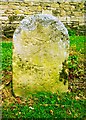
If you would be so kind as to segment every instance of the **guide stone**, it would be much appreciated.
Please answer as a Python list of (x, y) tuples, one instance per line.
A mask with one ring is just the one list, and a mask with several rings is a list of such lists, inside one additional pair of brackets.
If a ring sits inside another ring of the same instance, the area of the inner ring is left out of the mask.
[(50, 92), (55, 93), (58, 91), (62, 92), (66, 92), (68, 88), (68, 82), (65, 86), (63, 83), (64, 82), (59, 81), (59, 72), (61, 71), (62, 67), (62, 62), (64, 62), (68, 57), (68, 51), (69, 45), (68, 32), (63, 23), (58, 20), (59, 19), (51, 15), (45, 14), (35, 14), (37, 15), (32, 15), (25, 18), (21, 21), (18, 27), (15, 31), (13, 37), (13, 43), (14, 47), (13, 52), (13, 90), (15, 95), (18, 96), (27, 97), (30, 93), (34, 93), (42, 91)]

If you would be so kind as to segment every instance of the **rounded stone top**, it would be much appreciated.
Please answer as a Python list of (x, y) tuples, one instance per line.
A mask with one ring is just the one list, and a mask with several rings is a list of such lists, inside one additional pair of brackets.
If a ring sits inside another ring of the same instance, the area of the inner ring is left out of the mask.
[(13, 37), (15, 38), (15, 36), (19, 33), (21, 29), (30, 31), (34, 30), (37, 26), (38, 23), (41, 23), (42, 26), (47, 27), (48, 25), (52, 25), (53, 27), (54, 29), (54, 26), (57, 30), (61, 31), (64, 35), (68, 36), (68, 32), (65, 26), (64, 25), (58, 18), (48, 14), (34, 14), (36, 15), (31, 15), (27, 17), (24, 18), (20, 23), (20, 25), (16, 30)]
[[(50, 44), (52, 45), (53, 43), (57, 44), (58, 49), (63, 48), (66, 50), (69, 48), (69, 39), (68, 32), (65, 26), (64, 25), (58, 18), (48, 14), (34, 14), (36, 15), (31, 15), (24, 18), (20, 23), (18, 27), (15, 31), (13, 36), (14, 48), (16, 49), (16, 53), (19, 54), (23, 58), (32, 54), (36, 52), (39, 48), (41, 52), (42, 47), (45, 43), (45, 41), (47, 45), (45, 45), (46, 47), (49, 43)], [(25, 53), (26, 50), (26, 55)], [(65, 55), (65, 52), (64, 53)]]

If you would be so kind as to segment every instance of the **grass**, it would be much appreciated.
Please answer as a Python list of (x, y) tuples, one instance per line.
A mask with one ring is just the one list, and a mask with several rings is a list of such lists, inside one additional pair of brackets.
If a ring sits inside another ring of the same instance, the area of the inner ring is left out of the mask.
[(9, 71), (13, 70), (12, 69), (12, 42), (4, 42), (6, 41), (2, 42), (2, 70)]
[[(69, 94), (71, 93), (56, 95), (58, 94), (44, 93), (38, 93), (34, 95), (33, 95), (24, 102), (26, 103), (19, 102), (17, 101), (12, 103), (8, 106), (4, 105), (3, 110), (3, 114), (5, 118), (19, 118), (17, 119), (24, 118), (78, 118), (76, 117), (80, 118), (84, 118), (86, 117), (85, 113), (85, 109), (84, 104), (85, 106), (86, 102), (85, 100), (81, 100), (77, 99), (77, 98), (76, 94)], [(31, 103), (32, 100), (32, 105)]]
[[(8, 95), (7, 97), (3, 95), (2, 97), (3, 103), (3, 107), (2, 112), (3, 118), (10, 119), (14, 118), (19, 119), (28, 118), (32, 119), (33, 118), (37, 119), (39, 118), (43, 119), (47, 118), (58, 119), (69, 118), (69, 120), (75, 118), (77, 118), (77, 120), (80, 118), (83, 120), (85, 120), (86, 116), (85, 112), (86, 100), (81, 91), (80, 92), (78, 88), (78, 92), (72, 91), (73, 92), (68, 91), (67, 93), (61, 93), (63, 94), (57, 93), (56, 94), (44, 92), (40, 92), (36, 94), (30, 95), (27, 99), (17, 98), (12, 97), (14, 96), (10, 96)], [(64, 69), (63, 71), (65, 75), (61, 76), (61, 78), (66, 79), (65, 76), (66, 75), (68, 76), (68, 80), (73, 81), (73, 82), (78, 80), (80, 81), (84, 79), (84, 72), (83, 67), (84, 57), (84, 41), (85, 37), (83, 36), (76, 36), (72, 35), (74, 36), (70, 36), (70, 55), (68, 60), (64, 65)], [(2, 71), (3, 71), (2, 75), (4, 76), (2, 80), (2, 83), (7, 83), (12, 75), (12, 72), (11, 74), (9, 73), (13, 71), (12, 70), (12, 42), (2, 42)], [(69, 77), (67, 74), (64, 70), (69, 69)], [(9, 86), (7, 86), (8, 88), (9, 90)]]
[(84, 41), (86, 38), (85, 36), (70, 36), (70, 45), (71, 47), (75, 47), (76, 51), (78, 51), (82, 53), (86, 52), (84, 50)]

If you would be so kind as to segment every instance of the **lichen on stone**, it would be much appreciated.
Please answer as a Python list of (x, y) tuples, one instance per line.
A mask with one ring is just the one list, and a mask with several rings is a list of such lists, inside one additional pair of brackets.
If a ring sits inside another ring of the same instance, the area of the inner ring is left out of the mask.
[(46, 91), (57, 92), (58, 90), (63, 92), (67, 91), (68, 85), (64, 85), (60, 80), (59, 82), (59, 72), (61, 71), (62, 67), (62, 62), (64, 62), (68, 57), (68, 51), (69, 45), (68, 32), (63, 23), (58, 20), (59, 19), (51, 15), (45, 14), (35, 14), (37, 15), (32, 15), (25, 18), (21, 21), (19, 26), (15, 31), (13, 37), (14, 50), (13, 51), (13, 87), (15, 95), (22, 96), (27, 96), (29, 92)]

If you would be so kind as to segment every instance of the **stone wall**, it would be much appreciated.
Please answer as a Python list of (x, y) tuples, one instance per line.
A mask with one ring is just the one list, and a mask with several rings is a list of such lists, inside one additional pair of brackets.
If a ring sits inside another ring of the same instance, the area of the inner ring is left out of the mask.
[(13, 33), (15, 29), (19, 23), (25, 16), (33, 14), (42, 13), (46, 13), (51, 14), (58, 17), (65, 25), (68, 29), (72, 28), (77, 30), (78, 29), (81, 27), (83, 27), (85, 22), (84, 13), (85, 11), (84, 6), (85, 2), (34, 2), (36, 1), (32, 2), (31, 1), (25, 2), (13, 2), (9, 1), (11, 2), (0, 2), (0, 9), (1, 7), (0, 14), (0, 24), (2, 24), (2, 35), (6, 36), (7, 37), (12, 37)]

